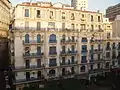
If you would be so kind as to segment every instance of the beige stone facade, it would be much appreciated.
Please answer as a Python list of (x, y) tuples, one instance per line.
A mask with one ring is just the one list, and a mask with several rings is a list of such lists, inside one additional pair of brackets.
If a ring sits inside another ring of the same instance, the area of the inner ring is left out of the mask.
[[(15, 20), (13, 25), (12, 34), (13, 37), (10, 39), (14, 42), (13, 43), (11, 47), (11, 51), (14, 52), (12, 59), (14, 67), (13, 72), (15, 72), (15, 80), (14, 84), (15, 84), (17, 89), (19, 90), (19, 88), (23, 88), (26, 82), (27, 83), (36, 82), (42, 80), (42, 76), (43, 77), (47, 79), (54, 78), (61, 76), (79, 74), (79, 75), (87, 73), (92, 70), (104, 68), (109, 68), (112, 64), (112, 53), (111, 51), (113, 42), (108, 43), (106, 36), (107, 29), (112, 35), (112, 29), (107, 26), (109, 22), (109, 21), (105, 22), (102, 13), (88, 11), (74, 10), (73, 7), (67, 6), (60, 3), (53, 4), (49, 2), (43, 2), (33, 3), (25, 2), (27, 3), (18, 4), (15, 9), (14, 18)], [(114, 59), (114, 65), (116, 65), (118, 60)], [(115, 47), (117, 47), (118, 41), (116, 42), (115, 40)], [(108, 38), (111, 39), (111, 37)]]
[(1, 0), (0, 3), (0, 37), (7, 37), (8, 32), (9, 28), (10, 20), (10, 13), (11, 5), (10, 1), (6, 0)]

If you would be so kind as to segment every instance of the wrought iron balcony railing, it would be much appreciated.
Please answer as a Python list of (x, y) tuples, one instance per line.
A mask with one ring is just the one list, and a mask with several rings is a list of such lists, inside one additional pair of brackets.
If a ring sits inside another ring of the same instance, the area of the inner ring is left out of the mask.
[(37, 44), (43, 44), (44, 41), (42, 41), (30, 40), (29, 42), (25, 42), (23, 39), (23, 43), (24, 45)]
[(27, 69), (31, 69), (42, 68), (42, 66), (34, 65), (29, 65), (27, 66), (23, 66), (15, 67), (14, 70), (18, 70)]
[(81, 53), (87, 53), (89, 51), (87, 50), (82, 50)]
[(57, 66), (57, 63), (53, 63), (55, 64), (49, 64), (49, 67), (52, 67)]
[(73, 50), (75, 51), (68, 51), (68, 54), (77, 54), (77, 51)]
[(43, 53), (26, 53), (22, 55), (24, 56), (22, 57), (28, 58), (32, 58), (33, 57), (37, 58), (38, 57), (39, 58), (43, 56)]
[(49, 52), (49, 55), (57, 55), (57, 52)]
[(49, 43), (57, 43), (57, 40), (49, 40)]

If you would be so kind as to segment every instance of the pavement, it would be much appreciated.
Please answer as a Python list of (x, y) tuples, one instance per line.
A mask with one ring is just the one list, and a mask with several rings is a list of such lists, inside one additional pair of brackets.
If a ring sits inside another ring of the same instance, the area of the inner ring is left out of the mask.
[(84, 89), (87, 90), (112, 90), (111, 87), (106, 87), (108, 86), (104, 87), (106, 86), (98, 86), (94, 84), (91, 85), (87, 87), (89, 88)]

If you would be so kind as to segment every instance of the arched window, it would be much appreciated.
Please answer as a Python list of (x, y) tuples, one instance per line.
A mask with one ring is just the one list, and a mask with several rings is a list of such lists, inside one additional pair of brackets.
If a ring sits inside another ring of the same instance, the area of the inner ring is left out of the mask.
[(29, 35), (27, 33), (25, 36), (25, 43), (29, 43)]
[(55, 76), (55, 70), (50, 70), (49, 73), (50, 76)]
[(37, 38), (37, 43), (40, 43), (41, 39), (41, 37), (38, 33)]
[(86, 70), (85, 66), (81, 66), (80, 70), (82, 71), (80, 72), (85, 72), (85, 68)]
[(56, 36), (57, 35), (53, 34), (51, 36), (50, 34), (49, 42), (52, 42), (50, 43), (55, 42), (56, 42)]

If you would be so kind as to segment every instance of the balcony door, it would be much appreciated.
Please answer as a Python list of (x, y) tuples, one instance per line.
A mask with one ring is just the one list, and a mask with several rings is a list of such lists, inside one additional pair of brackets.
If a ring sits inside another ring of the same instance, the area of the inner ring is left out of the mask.
[(37, 55), (41, 55), (41, 47), (37, 47)]

